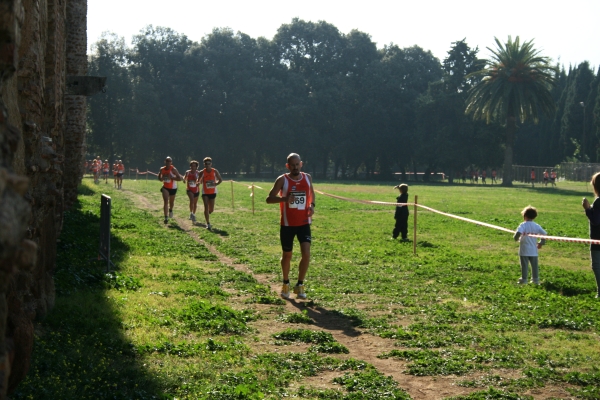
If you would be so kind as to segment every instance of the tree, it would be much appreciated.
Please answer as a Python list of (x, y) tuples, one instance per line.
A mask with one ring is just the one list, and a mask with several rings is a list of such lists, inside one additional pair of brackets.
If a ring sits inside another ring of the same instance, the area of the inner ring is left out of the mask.
[(509, 35), (507, 44), (503, 44), (495, 37), (497, 46), (496, 50), (488, 48), (493, 55), (491, 60), (486, 60), (486, 67), (472, 74), (483, 79), (469, 90), (465, 112), (473, 115), (474, 119), (485, 120), (488, 124), (494, 120), (505, 124), (505, 152), (503, 176), (503, 185), (512, 186), (512, 172), (513, 150), (517, 121), (524, 122), (530, 119), (537, 123), (541, 114), (553, 115), (555, 108), (555, 103), (550, 89), (555, 85), (556, 68), (550, 65), (549, 57), (540, 56), (539, 51), (535, 49), (532, 40), (521, 43), (518, 35), (514, 41)]
[(586, 60), (578, 66), (573, 72), (574, 76), (566, 92), (566, 103), (564, 111), (561, 118), (560, 133), (562, 139), (565, 146), (566, 156), (574, 157), (583, 162), (589, 161), (588, 148), (589, 136), (586, 140), (585, 128), (589, 129), (590, 125), (586, 126), (584, 119), (586, 116), (585, 110), (592, 108), (588, 98), (591, 90), (591, 85), (594, 80), (594, 72), (589, 68), (589, 64)]

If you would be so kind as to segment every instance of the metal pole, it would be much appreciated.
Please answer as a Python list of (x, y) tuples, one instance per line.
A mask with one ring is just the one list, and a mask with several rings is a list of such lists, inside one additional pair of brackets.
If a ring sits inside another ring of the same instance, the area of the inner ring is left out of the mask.
[(233, 180), (231, 180), (231, 200), (232, 210), (234, 210), (234, 195)]
[(255, 207), (254, 192), (254, 183), (252, 183), (252, 212), (254, 216), (255, 211)]
[(417, 235), (417, 212), (418, 206), (417, 208), (418, 201), (418, 197), (419, 196), (415, 195), (414, 202), (414, 217), (413, 238), (413, 254), (416, 255)]

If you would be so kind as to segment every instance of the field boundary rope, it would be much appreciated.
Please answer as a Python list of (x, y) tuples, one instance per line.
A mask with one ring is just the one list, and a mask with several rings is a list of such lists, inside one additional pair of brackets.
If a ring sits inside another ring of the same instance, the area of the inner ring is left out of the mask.
[[(373, 205), (402, 206), (415, 206), (431, 212), (478, 225), (502, 231), (508, 233), (514, 234), (515, 230), (508, 229), (503, 227), (471, 219), (448, 213), (414, 202), (401, 203), (354, 199), (327, 193), (317, 190), (315, 190), (316, 193), (340, 200), (358, 203)], [(529, 234), (525, 233), (524, 236), (528, 236), (536, 238), (542, 238), (547, 240), (576, 243), (591, 244), (600, 244), (600, 240), (564, 237), (534, 234)]]

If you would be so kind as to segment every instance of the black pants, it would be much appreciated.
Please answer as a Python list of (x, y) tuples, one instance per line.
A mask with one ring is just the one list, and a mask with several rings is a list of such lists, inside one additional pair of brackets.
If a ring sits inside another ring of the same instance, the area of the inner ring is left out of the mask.
[(393, 232), (393, 238), (396, 238), (401, 234), (402, 239), (407, 239), (408, 225), (408, 215), (404, 216), (398, 216), (396, 220), (395, 226)]

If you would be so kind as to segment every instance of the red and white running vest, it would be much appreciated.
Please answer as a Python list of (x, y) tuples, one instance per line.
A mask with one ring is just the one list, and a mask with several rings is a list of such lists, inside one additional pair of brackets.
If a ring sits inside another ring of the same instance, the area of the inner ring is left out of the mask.
[(167, 189), (177, 189), (177, 182), (175, 181), (176, 175), (172, 173), (173, 167), (173, 166), (168, 167), (163, 166), (162, 168), (161, 166), (160, 174), (162, 175), (163, 179), (163, 187)]
[(190, 170), (186, 172), (186, 176), (185, 177), (187, 181), (187, 190), (193, 193), (197, 193), (199, 190), (198, 186), (197, 181), (199, 175), (199, 171), (195, 170), (197, 171), (193, 173)]
[(210, 172), (208, 172), (205, 167), (203, 170), (202, 189), (202, 194), (217, 194), (216, 179), (216, 175), (215, 170), (213, 167)]
[(280, 203), (281, 217), (281, 226), (303, 226), (312, 222), (309, 216), (309, 211), (312, 200), (311, 184), (306, 174), (302, 172), (300, 174), (300, 180), (296, 181), (289, 177), (289, 174), (285, 174), (283, 187), (280, 192), (280, 197), (285, 197), (289, 194), (293, 194), (295, 198), (293, 203), (284, 202)]

